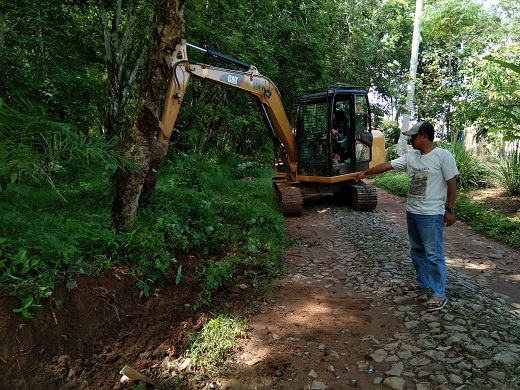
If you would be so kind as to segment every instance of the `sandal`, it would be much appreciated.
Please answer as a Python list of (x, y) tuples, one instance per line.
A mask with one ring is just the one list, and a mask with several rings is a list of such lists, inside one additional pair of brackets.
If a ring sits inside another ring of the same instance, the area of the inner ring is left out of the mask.
[(403, 292), (406, 293), (416, 293), (421, 291), (426, 290), (426, 288), (417, 284), (418, 283), (410, 283), (409, 285), (403, 288)]
[(426, 311), (429, 312), (437, 311), (443, 309), (447, 303), (447, 298), (442, 298), (434, 296), (430, 300), (426, 302)]

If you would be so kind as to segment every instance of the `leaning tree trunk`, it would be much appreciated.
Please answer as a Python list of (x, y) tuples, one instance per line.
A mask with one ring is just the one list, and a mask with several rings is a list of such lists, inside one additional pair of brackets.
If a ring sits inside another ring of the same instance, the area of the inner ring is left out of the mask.
[(134, 223), (138, 207), (140, 195), (144, 187), (147, 192), (153, 193), (155, 186), (155, 176), (154, 172), (165, 155), (165, 151), (157, 146), (155, 142), (166, 84), (170, 75), (169, 57), (184, 34), (184, 22), (182, 12), (184, 0), (156, 0), (154, 7), (154, 22), (152, 30), (150, 46), (145, 64), (145, 73), (140, 87), (139, 98), (140, 104), (130, 127), (124, 135), (121, 146), (132, 159), (137, 163), (139, 168), (135, 171), (119, 169), (116, 175), (116, 182), (111, 213), (111, 227), (119, 231), (127, 231), (131, 229)]

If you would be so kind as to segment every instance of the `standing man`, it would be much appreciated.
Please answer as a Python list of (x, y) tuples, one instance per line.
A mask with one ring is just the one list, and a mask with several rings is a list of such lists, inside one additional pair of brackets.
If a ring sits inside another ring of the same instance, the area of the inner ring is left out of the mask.
[(454, 208), (456, 196), (456, 178), (458, 171), (454, 157), (449, 151), (435, 146), (434, 141), (434, 127), (430, 122), (420, 121), (403, 134), (411, 137), (411, 144), (415, 150), (389, 162), (384, 162), (354, 176), (356, 181), (362, 180), (365, 176), (382, 173), (392, 169), (399, 171), (406, 171), (409, 176), (409, 188), (406, 209), (408, 233), (411, 249), (411, 259), (416, 271), (416, 281), (403, 289), (405, 293), (417, 292), (426, 289), (432, 289), (433, 297), (426, 303), (426, 310), (430, 312), (443, 309), (447, 302), (446, 291), (446, 267), (444, 255), (443, 236), (444, 226), (452, 226), (455, 222)]

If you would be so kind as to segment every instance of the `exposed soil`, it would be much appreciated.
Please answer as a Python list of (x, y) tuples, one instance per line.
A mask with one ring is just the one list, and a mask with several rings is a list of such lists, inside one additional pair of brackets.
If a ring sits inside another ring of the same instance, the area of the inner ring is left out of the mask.
[[(58, 288), (52, 298), (33, 320), (26, 321), (12, 311), (18, 301), (8, 296), (0, 296), (0, 389), (132, 389), (132, 383), (122, 384), (119, 371), (127, 365), (146, 375), (166, 370), (161, 365), (166, 357), (173, 361), (182, 353), (189, 332), (202, 326), (209, 314), (202, 312), (194, 314), (188, 306), (196, 301), (201, 288), (193, 276), (200, 260), (193, 256), (183, 261), (183, 281), (177, 286), (173, 275), (157, 293), (145, 300), (140, 297), (134, 281), (123, 268), (95, 278), (80, 277), (76, 279), (77, 287), (69, 291), (64, 285)], [(225, 306), (247, 317), (253, 306), (257, 313), (248, 317), (249, 325), (242, 350), (238, 352), (232, 370), (205, 388), (251, 389), (270, 389), (276, 376), (280, 385), (285, 377), (294, 381), (286, 383), (286, 388), (302, 389), (304, 384), (293, 379), (308, 377), (309, 360), (326, 358), (333, 352), (320, 350), (319, 345), (307, 355), (298, 356), (294, 348), (300, 338), (306, 344), (317, 333), (324, 345), (337, 346), (336, 350), (347, 355), (347, 364), (341, 368), (347, 377), (366, 356), (372, 335), (381, 339), (396, 332), (400, 325), (380, 307), (374, 304), (370, 296), (335, 287), (311, 286), (296, 277), (294, 271), (301, 262), (318, 259), (325, 268), (335, 260), (325, 244), (339, 238), (334, 227), (321, 224), (327, 216), (326, 210), (334, 204), (315, 204), (308, 207), (302, 217), (286, 218), (287, 231), (300, 245), (286, 249), (285, 265), (290, 274), (275, 281), (273, 291), (266, 297), (256, 297), (240, 287), (241, 280), (233, 280), (215, 299), (215, 305)], [(450, 266), (458, 267), (499, 293), (508, 295), (511, 302), (520, 303), (519, 251), (485, 238), (459, 222), (446, 230), (446, 253)], [(379, 190), (378, 212), (395, 221), (405, 230), (403, 200)], [(518, 213), (519, 199), (503, 198), (504, 202), (499, 204), (496, 196), (492, 196), (494, 208)], [(186, 380), (175, 386), (159, 379), (163, 388), (195, 389), (203, 386)], [(370, 388), (368, 377), (356, 377), (358, 388)], [(374, 363), (376, 370), (386, 370), (385, 363)], [(292, 344), (274, 342), (292, 336)], [(334, 278), (341, 279), (341, 274), (334, 274)]]

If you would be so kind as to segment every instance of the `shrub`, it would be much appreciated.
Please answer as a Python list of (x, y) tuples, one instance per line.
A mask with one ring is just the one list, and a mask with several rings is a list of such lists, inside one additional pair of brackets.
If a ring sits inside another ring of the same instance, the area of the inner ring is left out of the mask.
[(440, 146), (450, 151), (454, 155), (459, 171), (459, 175), (457, 179), (457, 185), (459, 190), (465, 191), (476, 188), (487, 186), (487, 179), (489, 176), (489, 170), (486, 164), (477, 158), (475, 154), (470, 150), (466, 149), (461, 141), (455, 141), (450, 143), (439, 143)]
[(399, 157), (397, 153), (398, 144), (395, 144), (390, 146), (386, 149), (386, 161), (390, 161)]
[(397, 144), (401, 134), (401, 130), (397, 122), (389, 119), (384, 119), (380, 127), (381, 130), (384, 134), (387, 145), (392, 145)]
[(512, 195), (520, 195), (520, 160), (518, 152), (514, 152), (500, 158), (493, 176), (499, 181), (503, 188), (504, 188)]

